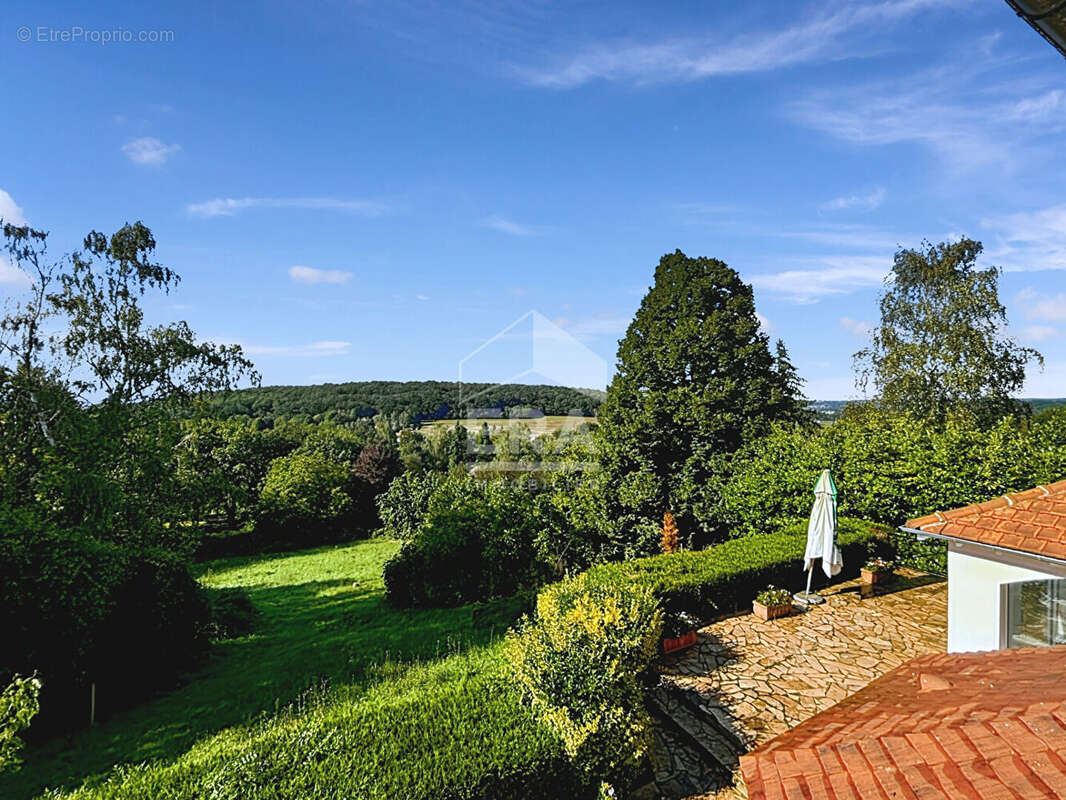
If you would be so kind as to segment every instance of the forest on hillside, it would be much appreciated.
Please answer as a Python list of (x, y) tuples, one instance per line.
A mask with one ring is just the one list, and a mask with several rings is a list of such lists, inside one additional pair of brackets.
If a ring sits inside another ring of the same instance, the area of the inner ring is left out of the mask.
[(222, 418), (242, 416), (259, 419), (306, 417), (306, 421), (343, 421), (380, 415), (403, 419), (404, 424), (417, 424), (426, 420), (461, 418), (465, 416), (500, 417), (524, 413), (515, 409), (534, 409), (542, 415), (594, 416), (605, 395), (603, 391), (548, 385), (465, 383), (441, 381), (365, 381), (301, 386), (269, 386), (239, 390), (215, 396), (211, 402), (212, 415)]

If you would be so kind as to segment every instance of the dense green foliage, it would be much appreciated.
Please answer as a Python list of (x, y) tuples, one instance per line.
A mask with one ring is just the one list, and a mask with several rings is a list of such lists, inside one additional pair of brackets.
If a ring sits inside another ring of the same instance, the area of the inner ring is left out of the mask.
[(176, 273), (152, 260), (155, 242), (146, 226), (136, 222), (108, 236), (91, 231), (80, 250), (53, 260), (47, 254), (47, 234), (27, 227), (2, 225), (6, 258), (27, 277), (28, 289), (12, 301), (0, 323), (0, 614), (5, 645), (0, 653), (0, 683), (16, 674), (40, 673), (44, 686), (38, 725), (81, 724), (87, 721), (89, 682), (127, 704), (169, 681), (202, 651), (207, 605), (185, 562), (196, 545), (186, 521), (172, 456), (180, 435), (179, 416), (191, 410), (200, 395), (225, 389), (254, 373), (239, 348), (202, 342), (183, 322), (148, 326), (140, 301), (147, 292), (167, 292), (179, 281)]
[(1031, 420), (1005, 418), (986, 428), (966, 418), (952, 418), (942, 428), (926, 425), (911, 417), (887, 412), (868, 405), (852, 407), (839, 421), (816, 429), (779, 425), (769, 435), (749, 444), (738, 460), (741, 465), (722, 493), (722, 515), (736, 536), (759, 532), (808, 511), (814, 484), (822, 468), (832, 468), (840, 489), (840, 513), (879, 521), (894, 526), (937, 509), (945, 510), (1061, 479), (1066, 473), (1066, 409), (1047, 410)]
[[(805, 547), (807, 526), (806, 519), (792, 522), (766, 534), (749, 536), (725, 542), (706, 549), (596, 565), (587, 572), (588, 583), (611, 587), (622, 586), (637, 586), (649, 588), (667, 614), (689, 613), (705, 619), (747, 607), (758, 592), (769, 585), (801, 587), (804, 575), (800, 568)], [(870, 552), (892, 551), (887, 528), (859, 520), (840, 518), (838, 532), (838, 543), (843, 552), (846, 572), (839, 577), (856, 574)]]
[(353, 477), (343, 466), (318, 454), (297, 452), (272, 461), (264, 481), (260, 496), (261, 512), (270, 523), (290, 529), (298, 534), (338, 529), (351, 508), (352, 500), (349, 492), (344, 491)]
[[(398, 547), (392, 541), (371, 541), (282, 555), (227, 560), (206, 565), (203, 580), (212, 589), (246, 589), (260, 616), (253, 636), (220, 643), (216, 656), (194, 682), (68, 739), (28, 753), (24, 771), (0, 782), (0, 796), (21, 800), (36, 795), (42, 784), (65, 788), (55, 795), (80, 800), (128, 799), (341, 800), (354, 797), (381, 800), (387, 798), (481, 800), (592, 798), (555, 738), (521, 702), (503, 650), (502, 635), (516, 616), (514, 601), (443, 610), (395, 610), (383, 601), (380, 565)], [(114, 761), (141, 764), (107, 772)], [(86, 789), (72, 792), (87, 778)]]
[(661, 613), (650, 589), (624, 584), (610, 585), (590, 582), (584, 575), (550, 586), (538, 595), (535, 616), (525, 619), (510, 637), (508, 650), (515, 677), (532, 700), (534, 711), (559, 736), (569, 757), (591, 782), (605, 781), (625, 789), (650, 749), (651, 724), (639, 679), (657, 654), (662, 627)]
[[(388, 599), (399, 606), (446, 606), (511, 594), (523, 587), (536, 587), (552, 573), (538, 549), (539, 530), (535, 496), (522, 485), (503, 480), (487, 481), (462, 478), (445, 482), (430, 501), (424, 522), (396, 556), (385, 565), (384, 576)], [(442, 494), (450, 500), (441, 503)]]
[(881, 319), (868, 347), (856, 354), (861, 384), (874, 385), (881, 404), (893, 411), (907, 413), (918, 420), (940, 425), (953, 413), (965, 412), (987, 423), (1021, 410), (1012, 396), (1023, 386), (1027, 362), (1043, 359), (1035, 350), (1019, 346), (1005, 334), (1006, 314), (998, 293), (998, 268), (976, 269), (976, 261), (983, 249), (981, 243), (965, 238), (935, 245), (925, 242), (919, 249), (902, 249), (896, 252), (893, 269), (880, 300)]
[(15, 675), (12, 680), (0, 693), (0, 771), (17, 768), (20, 762), (19, 751), (22, 745), (19, 734), (26, 729), (39, 710), (39, 696), (42, 682), (35, 676), (25, 677)]
[(752, 290), (733, 269), (717, 259), (690, 258), (679, 251), (663, 256), (655, 271), (655, 279), (618, 349), (617, 369), (599, 414), (602, 464), (610, 477), (610, 493), (633, 540), (633, 553), (654, 553), (659, 521), (666, 510), (673, 511), (683, 537), (718, 534), (714, 510), (720, 478), (730, 470), (731, 457), (745, 442), (760, 435), (774, 421), (803, 419), (806, 413), (795, 372), (781, 344), (775, 355), (755, 313)]
[(37, 671), (47, 679), (41, 721), (46, 727), (64, 723), (76, 709), (78, 723), (87, 721), (88, 683), (96, 683), (101, 695), (129, 704), (159, 685), (171, 681), (202, 652), (209, 615), (208, 603), (181, 558), (160, 549), (141, 549), (100, 541), (82, 532), (59, 528), (24, 509), (0, 512), (0, 628), (4, 633), (4, 647), (0, 652), (0, 675)]
[[(297, 418), (316, 421), (348, 421), (381, 415), (409, 424), (435, 419), (458, 419), (473, 413), (486, 417), (526, 413), (530, 408), (543, 415), (565, 415), (594, 416), (604, 393), (598, 391), (546, 385), (463, 383), (440, 381), (369, 381), (307, 386), (270, 386), (229, 393), (212, 400), (212, 413), (223, 418), (241, 416), (268, 421), (280, 418)], [(473, 405), (461, 398), (474, 398)]]

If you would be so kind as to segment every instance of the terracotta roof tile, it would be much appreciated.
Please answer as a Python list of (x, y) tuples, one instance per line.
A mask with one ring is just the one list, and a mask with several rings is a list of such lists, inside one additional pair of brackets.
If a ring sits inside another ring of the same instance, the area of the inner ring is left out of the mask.
[(1062, 646), (979, 653), (930, 655), (918, 658), (878, 679), (850, 697), (741, 758), (740, 763), (750, 800), (781, 800), (893, 798), (987, 800), (1029, 798), (1066, 798), (1066, 647)]
[(1020, 551), (1066, 561), (1066, 479), (957, 509), (936, 512), (907, 522), (904, 528)]

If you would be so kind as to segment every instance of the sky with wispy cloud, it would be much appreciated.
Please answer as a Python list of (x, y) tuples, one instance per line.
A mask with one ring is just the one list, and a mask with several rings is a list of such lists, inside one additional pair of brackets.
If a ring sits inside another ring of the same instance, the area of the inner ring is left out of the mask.
[[(387, 1), (215, 4), (198, 13), (179, 3), (80, 5), (12, 0), (0, 30), (0, 64), (12, 112), (0, 132), (0, 217), (51, 230), (55, 252), (75, 249), (86, 232), (141, 219), (156, 233), (159, 257), (184, 277), (173, 295), (149, 301), (152, 318), (185, 318), (203, 337), (243, 344), (270, 383), (379, 379), (456, 379), (463, 358), (533, 309), (609, 363), (661, 255), (674, 249), (724, 259), (753, 285), (764, 328), (787, 343), (814, 399), (852, 397), (851, 359), (877, 321), (877, 297), (897, 248), (966, 235), (985, 242), (984, 264), (1002, 266), (1001, 290), (1013, 337), (1045, 354), (1046, 368), (1030, 374), (1027, 396), (1066, 396), (1066, 62), (999, 0), (890, 0), (745, 3), (557, 3), (535, 0), (435, 4)], [(173, 31), (167, 42), (59, 41), (48, 32), (71, 29)], [(27, 283), (10, 264), (0, 259), (0, 293), (16, 295)], [(15, 38), (23, 24), (32, 31), (28, 43)], [(501, 364), (501, 379), (522, 371)]]

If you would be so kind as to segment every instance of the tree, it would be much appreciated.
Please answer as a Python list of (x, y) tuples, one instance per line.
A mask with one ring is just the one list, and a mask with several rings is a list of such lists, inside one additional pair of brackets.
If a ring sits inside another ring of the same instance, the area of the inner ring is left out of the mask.
[(981, 243), (964, 237), (957, 242), (923, 243), (918, 249), (902, 249), (896, 253), (892, 273), (880, 298), (881, 321), (867, 347), (855, 354), (858, 387), (865, 392), (872, 385), (885, 409), (907, 413), (923, 421), (942, 425), (952, 412), (964, 412), (985, 423), (1021, 411), (1021, 405), (1011, 398), (1024, 383), (1026, 365), (1033, 360), (1043, 364), (1042, 356), (1034, 349), (1018, 346), (1005, 333), (1007, 318), (998, 294), (999, 268), (977, 269), (976, 262), (983, 249)]
[(173, 271), (151, 260), (156, 242), (143, 224), (125, 225), (110, 237), (94, 231), (84, 239), (84, 249), (57, 260), (47, 258), (47, 233), (24, 226), (3, 225), (4, 246), (12, 263), (28, 276), (30, 289), (0, 323), (0, 480), (6, 501), (13, 506), (39, 504), (59, 525), (90, 525), (101, 538), (136, 539), (172, 546), (181, 533), (175, 524), (182, 513), (172, 461), (179, 435), (177, 413), (205, 394), (230, 388), (243, 377), (257, 377), (238, 347), (200, 342), (185, 322), (146, 326), (140, 300), (149, 290), (167, 292), (180, 280)]
[(598, 418), (602, 458), (622, 524), (631, 531), (633, 552), (655, 552), (657, 543), (659, 509), (672, 508), (682, 532), (715, 527), (716, 486), (730, 471), (730, 458), (746, 441), (765, 432), (773, 421), (799, 419), (803, 407), (797, 381), (782, 344), (776, 359), (756, 315), (752, 290), (734, 270), (718, 259), (692, 258), (677, 250), (664, 256), (656, 269), (654, 281), (618, 349), (617, 369)]
[(20, 760), (18, 755), (22, 744), (17, 735), (28, 726), (39, 710), (39, 698), (41, 682), (36, 675), (26, 678), (15, 675), (12, 681), (0, 694), (0, 772), (18, 767)]

